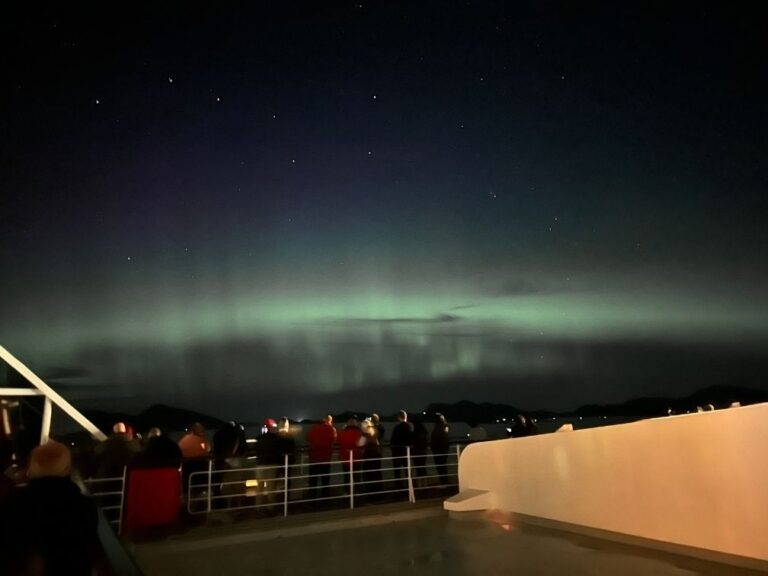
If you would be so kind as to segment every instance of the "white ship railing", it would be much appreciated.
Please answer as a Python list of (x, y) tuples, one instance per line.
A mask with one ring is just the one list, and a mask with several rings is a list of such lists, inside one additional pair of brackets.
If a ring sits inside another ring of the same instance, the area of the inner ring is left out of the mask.
[[(262, 465), (216, 470), (213, 462), (209, 460), (207, 469), (189, 473), (186, 485), (186, 504), (188, 514), (208, 514), (215, 512), (255, 509), (278, 510), (281, 506), (283, 517), (289, 514), (289, 506), (330, 501), (347, 501), (346, 507), (353, 509), (363, 501), (370, 502), (372, 497), (406, 493), (409, 503), (417, 502), (417, 494), (432, 489), (458, 487), (456, 480), (461, 447), (457, 445), (454, 451), (443, 454), (413, 454), (411, 448), (407, 448), (406, 456), (354, 459), (351, 455), (349, 460), (291, 464), (289, 455), (285, 455), (283, 465)], [(311, 466), (329, 466), (330, 471), (320, 474), (311, 474)], [(424, 464), (414, 465), (414, 459), (423, 458), (425, 463), (431, 455), (433, 465)], [(434, 458), (445, 458), (445, 464), (435, 465)], [(326, 478), (329, 483), (323, 487), (320, 478)], [(308, 484), (313, 477), (317, 482), (313, 487)], [(398, 469), (403, 476), (397, 478)]]

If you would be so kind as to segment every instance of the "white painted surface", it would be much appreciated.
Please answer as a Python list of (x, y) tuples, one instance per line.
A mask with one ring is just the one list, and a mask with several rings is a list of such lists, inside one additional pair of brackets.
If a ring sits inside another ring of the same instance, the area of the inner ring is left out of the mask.
[[(469, 445), (462, 454), (459, 471), (460, 490), (486, 490), (490, 492), (491, 508), (756, 559), (768, 560), (768, 403), (744, 407), (641, 421), (627, 424)], [(470, 510), (459, 502), (445, 504), (449, 510)]]
[[(15, 370), (29, 382), (34, 388), (38, 390), (70, 417), (84, 428), (96, 439), (102, 441), (106, 439), (106, 435), (102, 432), (80, 412), (34, 373), (25, 365), (6, 349), (0, 345), (0, 358)], [(48, 436), (45, 428), (41, 435)], [(50, 419), (47, 425), (50, 426)]]

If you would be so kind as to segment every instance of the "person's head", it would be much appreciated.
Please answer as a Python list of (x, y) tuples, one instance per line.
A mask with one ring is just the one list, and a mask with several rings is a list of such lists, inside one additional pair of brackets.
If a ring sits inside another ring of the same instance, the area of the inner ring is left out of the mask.
[(527, 421), (526, 417), (522, 414), (518, 414), (516, 417), (517, 421), (519, 425), (524, 427), (527, 426)]
[(156, 427), (152, 427), (147, 433), (147, 439), (151, 439), (153, 438), (162, 436), (162, 432), (160, 428)]
[(375, 428), (373, 426), (371, 418), (366, 418), (361, 422), (360, 426), (361, 430), (365, 435), (369, 436), (373, 436), (375, 432)]
[(198, 436), (204, 436), (205, 434), (205, 429), (203, 425), (199, 422), (194, 422), (190, 428), (190, 432), (195, 435)]
[(374, 424), (372, 425), (378, 426), (380, 423), (380, 417), (377, 413), (373, 413), (371, 416), (371, 422)]
[(127, 427), (125, 423), (123, 422), (117, 422), (113, 425), (112, 430), (113, 434), (120, 434), (125, 435), (127, 432)]
[(31, 452), (27, 474), (28, 478), (33, 479), (45, 477), (65, 477), (69, 476), (71, 469), (71, 454), (68, 448), (63, 444), (50, 440), (47, 444), (36, 446)]
[(435, 418), (436, 424), (441, 425), (447, 425), (447, 421), (444, 415), (440, 413), (436, 413)]
[(398, 420), (401, 422), (406, 422), (408, 419), (408, 415), (406, 411), (404, 410), (400, 410), (398, 414)]
[(280, 419), (279, 426), (279, 431), (282, 433), (288, 433), (290, 430), (290, 422), (289, 417), (285, 416)]
[(272, 418), (268, 418), (264, 420), (263, 426), (266, 432), (277, 432), (277, 430), (278, 426), (276, 421)]
[(333, 423), (333, 418), (331, 415), (327, 415), (322, 419), (323, 423), (330, 425), (334, 424)]
[(358, 421), (356, 417), (352, 417), (348, 419), (346, 426), (349, 427), (359, 427), (359, 425)]

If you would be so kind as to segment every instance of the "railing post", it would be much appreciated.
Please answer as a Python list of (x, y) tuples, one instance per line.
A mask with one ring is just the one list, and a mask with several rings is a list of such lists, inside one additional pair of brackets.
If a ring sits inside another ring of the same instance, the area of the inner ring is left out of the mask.
[(354, 464), (353, 453), (350, 449), (349, 456), (349, 473), (350, 495), (350, 509), (354, 509), (354, 475), (353, 462)]
[(289, 458), (288, 454), (284, 454), (284, 459), (284, 517), (287, 517), (288, 513), (288, 499), (289, 477)]
[(52, 403), (49, 397), (45, 396), (42, 417), (41, 429), (40, 444), (43, 445), (47, 443), (49, 439), (51, 425), (52, 411)]
[(406, 448), (407, 452), (407, 471), (408, 489), (409, 503), (415, 503), (415, 494), (413, 484), (412, 472), (411, 459), (411, 447), (409, 446)]
[(457, 443), (456, 448), (456, 456), (457, 460), (456, 471), (456, 479), (457, 485), (459, 482), (459, 464), (461, 452), (461, 445)]
[(212, 481), (213, 461), (209, 459), (208, 464), (208, 471), (207, 494), (207, 513), (210, 514), (212, 507)]
[(125, 502), (126, 482), (127, 476), (127, 466), (123, 466), (122, 484), (120, 494), (120, 504), (118, 514), (118, 537), (122, 534), (123, 525), (122, 524), (124, 504)]

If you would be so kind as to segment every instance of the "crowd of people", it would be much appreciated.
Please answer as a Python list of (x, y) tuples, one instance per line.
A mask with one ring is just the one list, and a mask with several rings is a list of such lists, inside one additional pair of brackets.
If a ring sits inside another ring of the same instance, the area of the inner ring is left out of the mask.
[[(5, 481), (0, 488), (0, 537), (2, 557), (13, 573), (54, 574), (54, 566), (66, 567), (66, 574), (90, 574), (96, 541), (97, 512), (93, 502), (81, 493), (79, 486), (70, 478), (73, 456), (67, 446), (52, 440), (35, 448), (29, 456), (21, 488)], [(343, 474), (353, 476), (357, 493), (372, 494), (384, 491), (384, 469), (391, 469), (395, 489), (404, 489), (409, 474), (416, 487), (425, 487), (430, 451), (438, 485), (449, 485), (448, 460), (451, 441), (449, 424), (443, 414), (435, 414), (431, 432), (421, 415), (413, 418), (401, 410), (389, 435), (378, 413), (364, 418), (351, 417), (338, 431), (330, 414), (308, 429), (304, 437), (308, 476), (306, 499), (331, 498), (332, 484), (340, 484), (345, 490), (349, 483), (346, 476), (339, 482), (332, 482), (332, 462), (340, 462)], [(211, 467), (218, 471), (231, 469), (239, 457), (255, 456), (267, 492), (272, 491), (274, 481), (284, 482), (284, 463), (293, 464), (299, 452), (290, 422), (286, 417), (278, 421), (268, 417), (257, 438), (247, 442), (244, 427), (230, 421), (210, 437), (202, 424), (196, 422), (176, 441), (158, 428), (151, 428), (142, 437), (123, 421), (115, 423), (107, 439), (94, 445), (78, 462), (78, 472), (84, 478), (122, 478), (125, 468), (181, 468), (185, 483), (191, 473)], [(516, 431), (525, 436), (531, 432), (522, 416)], [(388, 444), (390, 457), (384, 454)]]

